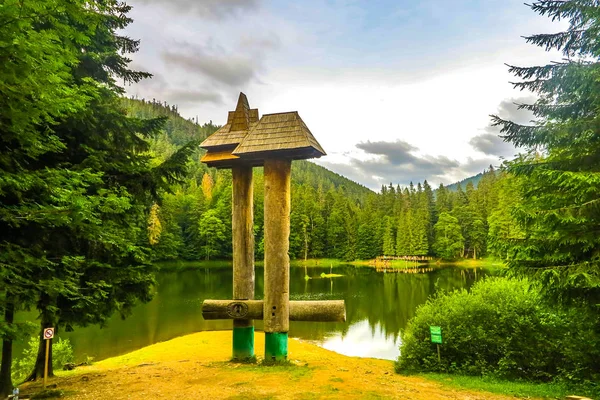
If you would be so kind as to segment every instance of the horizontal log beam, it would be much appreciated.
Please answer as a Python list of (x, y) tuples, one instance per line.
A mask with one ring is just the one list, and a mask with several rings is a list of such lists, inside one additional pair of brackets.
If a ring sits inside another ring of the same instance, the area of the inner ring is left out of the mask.
[[(328, 301), (289, 301), (289, 321), (335, 322), (346, 322), (345, 304), (343, 300), (332, 300)], [(265, 303), (261, 300), (205, 300), (202, 305), (202, 315), (205, 320), (224, 319), (253, 319), (258, 320), (263, 319), (264, 313), (263, 308)]]

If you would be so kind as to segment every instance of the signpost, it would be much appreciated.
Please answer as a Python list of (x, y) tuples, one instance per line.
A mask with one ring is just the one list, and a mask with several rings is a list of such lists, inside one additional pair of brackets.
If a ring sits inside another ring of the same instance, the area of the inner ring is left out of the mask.
[(431, 342), (436, 344), (437, 348), (438, 356), (438, 362), (441, 362), (440, 351), (440, 347), (439, 345), (443, 343), (442, 338), (441, 327), (437, 326), (430, 326), (430, 328)]
[(54, 336), (54, 327), (44, 328), (43, 334), (44, 340), (46, 340), (45, 358), (44, 371), (43, 385), (44, 389), (46, 388), (48, 371), (48, 367), (49, 351), (50, 341)]

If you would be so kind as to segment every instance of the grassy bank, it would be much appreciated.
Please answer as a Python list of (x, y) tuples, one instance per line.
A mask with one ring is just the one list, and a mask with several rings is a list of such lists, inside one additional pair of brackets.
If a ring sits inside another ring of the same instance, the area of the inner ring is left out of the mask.
[[(50, 379), (49, 383), (55, 391), (63, 393), (66, 399), (148, 399), (171, 398), (194, 399), (368, 399), (407, 398), (416, 400), (469, 398), (483, 400), (507, 400), (514, 397), (481, 391), (476, 387), (465, 389), (436, 377), (406, 376), (394, 374), (392, 361), (347, 357), (299, 340), (291, 339), (289, 343), (289, 365), (269, 367), (258, 364), (236, 364), (228, 361), (231, 353), (231, 331), (216, 331), (198, 333), (155, 344), (121, 356), (107, 359), (90, 366), (79, 367), (73, 371), (59, 371), (57, 377)], [(23, 384), (21, 391), (25, 397), (41, 391), (41, 382)], [(264, 354), (264, 334), (256, 332), (256, 355)]]
[(182, 260), (170, 260), (168, 261), (161, 261), (155, 263), (159, 270), (168, 271), (172, 271), (192, 269), (201, 268), (220, 268), (224, 266), (232, 266), (232, 260), (210, 260), (208, 261), (204, 260), (200, 261), (198, 260), (194, 261)]
[(597, 398), (598, 391), (585, 386), (579, 387), (563, 383), (545, 383), (521, 381), (508, 381), (499, 379), (489, 376), (485, 377), (481, 377), (454, 375), (430, 373), (425, 373), (416, 375), (428, 379), (434, 380), (447, 386), (472, 390), (479, 390), (513, 396), (520, 398), (537, 398), (562, 399), (569, 395), (589, 396), (591, 398)]
[[(471, 259), (463, 259), (451, 262), (439, 262), (436, 260), (417, 264), (400, 260), (394, 260), (390, 261), (388, 267), (397, 268), (434, 267), (484, 268), (490, 270), (499, 270), (504, 269), (504, 262), (500, 260), (488, 258), (475, 260)], [(290, 260), (290, 267), (321, 268), (333, 268), (347, 265), (351, 265), (357, 267), (372, 267), (384, 265), (373, 260), (365, 260), (345, 261), (337, 259), (317, 259), (299, 260)], [(211, 260), (207, 261), (203, 260), (192, 261), (182, 260), (172, 260), (168, 261), (160, 261), (155, 264), (160, 270), (167, 271), (172, 271), (202, 268), (220, 268), (224, 266), (232, 266), (232, 260)], [(254, 262), (256, 266), (263, 266), (264, 262), (261, 259)]]
[[(200, 268), (219, 268), (225, 266), (232, 266), (232, 260), (208, 260), (210, 261), (201, 260), (191, 261), (185, 260), (156, 261), (155, 265), (161, 270), (167, 271), (176, 270), (182, 270)], [(345, 265), (364, 266), (368, 266), (370, 262), (369, 260), (344, 261), (336, 259), (310, 259), (308, 260), (290, 260), (290, 266), (295, 267), (318, 267), (322, 268), (331, 267), (337, 267)], [(263, 260), (255, 260), (255, 266), (263, 266), (264, 264)]]
[[(484, 268), (490, 270), (494, 270), (496, 269), (500, 270), (505, 268), (505, 263), (501, 260), (489, 258), (476, 259), (478, 260), (470, 259), (461, 259), (453, 261), (441, 261), (436, 259), (425, 262), (416, 263), (411, 261), (399, 260), (391, 260), (386, 263), (389, 267), (402, 269), (403, 268), (432, 267), (446, 267), (475, 268)], [(371, 261), (364, 261), (368, 265), (382, 266), (384, 263), (375, 263)]]

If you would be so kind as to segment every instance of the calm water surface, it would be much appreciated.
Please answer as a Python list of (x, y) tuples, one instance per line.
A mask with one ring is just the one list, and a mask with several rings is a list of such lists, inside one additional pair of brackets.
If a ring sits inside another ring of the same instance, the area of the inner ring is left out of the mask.
[[(383, 273), (367, 267), (342, 266), (333, 268), (332, 273), (344, 275), (336, 278), (320, 278), (321, 272), (330, 273), (330, 268), (312, 267), (308, 269), (309, 280), (304, 280), (305, 268), (292, 266), (290, 273), (290, 300), (315, 300), (342, 299), (346, 302), (347, 319), (346, 323), (290, 322), (290, 336), (312, 341), (325, 348), (347, 355), (392, 359), (398, 356), (400, 343), (399, 332), (414, 314), (417, 307), (436, 291), (468, 288), (486, 273), (480, 269), (444, 268), (422, 273)], [(124, 321), (117, 317), (110, 320), (107, 327), (101, 329), (97, 327), (79, 328), (74, 332), (61, 334), (71, 340), (78, 361), (90, 356), (98, 360), (128, 352), (152, 344), (197, 331), (231, 329), (232, 321), (205, 321), (201, 315), (201, 304), (204, 299), (230, 299), (232, 292), (232, 269), (230, 265), (220, 268), (201, 268), (159, 273), (157, 292), (151, 303), (140, 305), (133, 310), (133, 314)], [(263, 268), (256, 268), (256, 288), (257, 298), (261, 298), (263, 291)], [(256, 321), (256, 330), (262, 329), (262, 321)]]

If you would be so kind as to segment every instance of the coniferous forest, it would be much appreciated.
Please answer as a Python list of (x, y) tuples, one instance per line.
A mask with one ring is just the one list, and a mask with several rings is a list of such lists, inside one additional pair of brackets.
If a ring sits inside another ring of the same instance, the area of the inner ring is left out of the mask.
[[(441, 185), (433, 189), (427, 181), (403, 187), (391, 185), (385, 186), (377, 193), (311, 162), (299, 161), (292, 164), (292, 202), (290, 248), (290, 257), (298, 259), (321, 258), (334, 258), (348, 261), (373, 259), (378, 256), (435, 256), (448, 260), (460, 258), (480, 258), (489, 254), (504, 259), (509, 256), (499, 243), (504, 239), (516, 235), (515, 223), (500, 218), (513, 205), (502, 183), (505, 173), (495, 170), (492, 165), (481, 176), (476, 187), (469, 181), (464, 188), (458, 183), (452, 191)], [(152, 206), (148, 222), (148, 232), (155, 260), (183, 259), (196, 260), (231, 259), (231, 171), (209, 168), (199, 162), (203, 150), (196, 150), (188, 164), (189, 174), (185, 182), (171, 186), (169, 193), (165, 193), (160, 202)], [(175, 107), (155, 100), (150, 101), (127, 99), (125, 105), (130, 115), (140, 118), (169, 117), (163, 130), (151, 143), (151, 152), (157, 162), (162, 162), (190, 140), (203, 139), (219, 128), (211, 123), (200, 126), (179, 116)], [(262, 257), (263, 195), (262, 168), (254, 168), (255, 253), (258, 260)]]
[[(40, 379), (44, 368), (43, 327), (54, 326), (58, 332), (89, 325), (103, 325), (114, 313), (126, 318), (136, 304), (152, 300), (157, 262), (169, 260), (229, 260), (232, 253), (231, 216), (231, 171), (211, 169), (200, 163), (199, 143), (220, 126), (182, 118), (176, 106), (157, 100), (127, 98), (124, 85), (152, 78), (147, 72), (130, 70), (128, 55), (138, 50), (139, 42), (122, 34), (130, 23), (130, 7), (118, 1), (66, 0), (27, 1), (7, 0), (0, 4), (0, 295), (2, 354), (0, 366), (0, 396), (12, 393), (12, 344), (34, 331), (40, 339), (36, 362), (27, 380)], [(537, 382), (561, 379), (597, 392), (600, 379), (600, 129), (599, 119), (600, 87), (600, 4), (594, 0), (539, 0), (529, 7), (538, 14), (570, 22), (561, 33), (528, 35), (526, 42), (564, 54), (562, 61), (534, 67), (509, 66), (517, 88), (537, 94), (535, 102), (518, 106), (533, 113), (534, 119), (528, 126), (491, 116), (503, 139), (522, 151), (517, 158), (486, 169), (474, 182), (446, 186), (426, 181), (401, 186), (390, 183), (376, 192), (308, 161), (293, 162), (290, 257), (296, 259), (333, 258), (347, 261), (369, 260), (379, 256), (430, 256), (446, 261), (492, 257), (504, 263), (503, 277), (485, 281), (470, 292), (440, 293), (426, 303), (403, 333), (402, 355), (397, 364), (397, 371), (431, 371), (530, 379)], [(261, 168), (254, 168), (255, 255), (259, 261), (263, 255), (263, 177)], [(443, 327), (449, 339), (444, 362), (438, 362), (432, 346), (426, 339), (431, 320)], [(14, 315), (35, 309), (39, 317), (35, 322), (22, 322)]]

